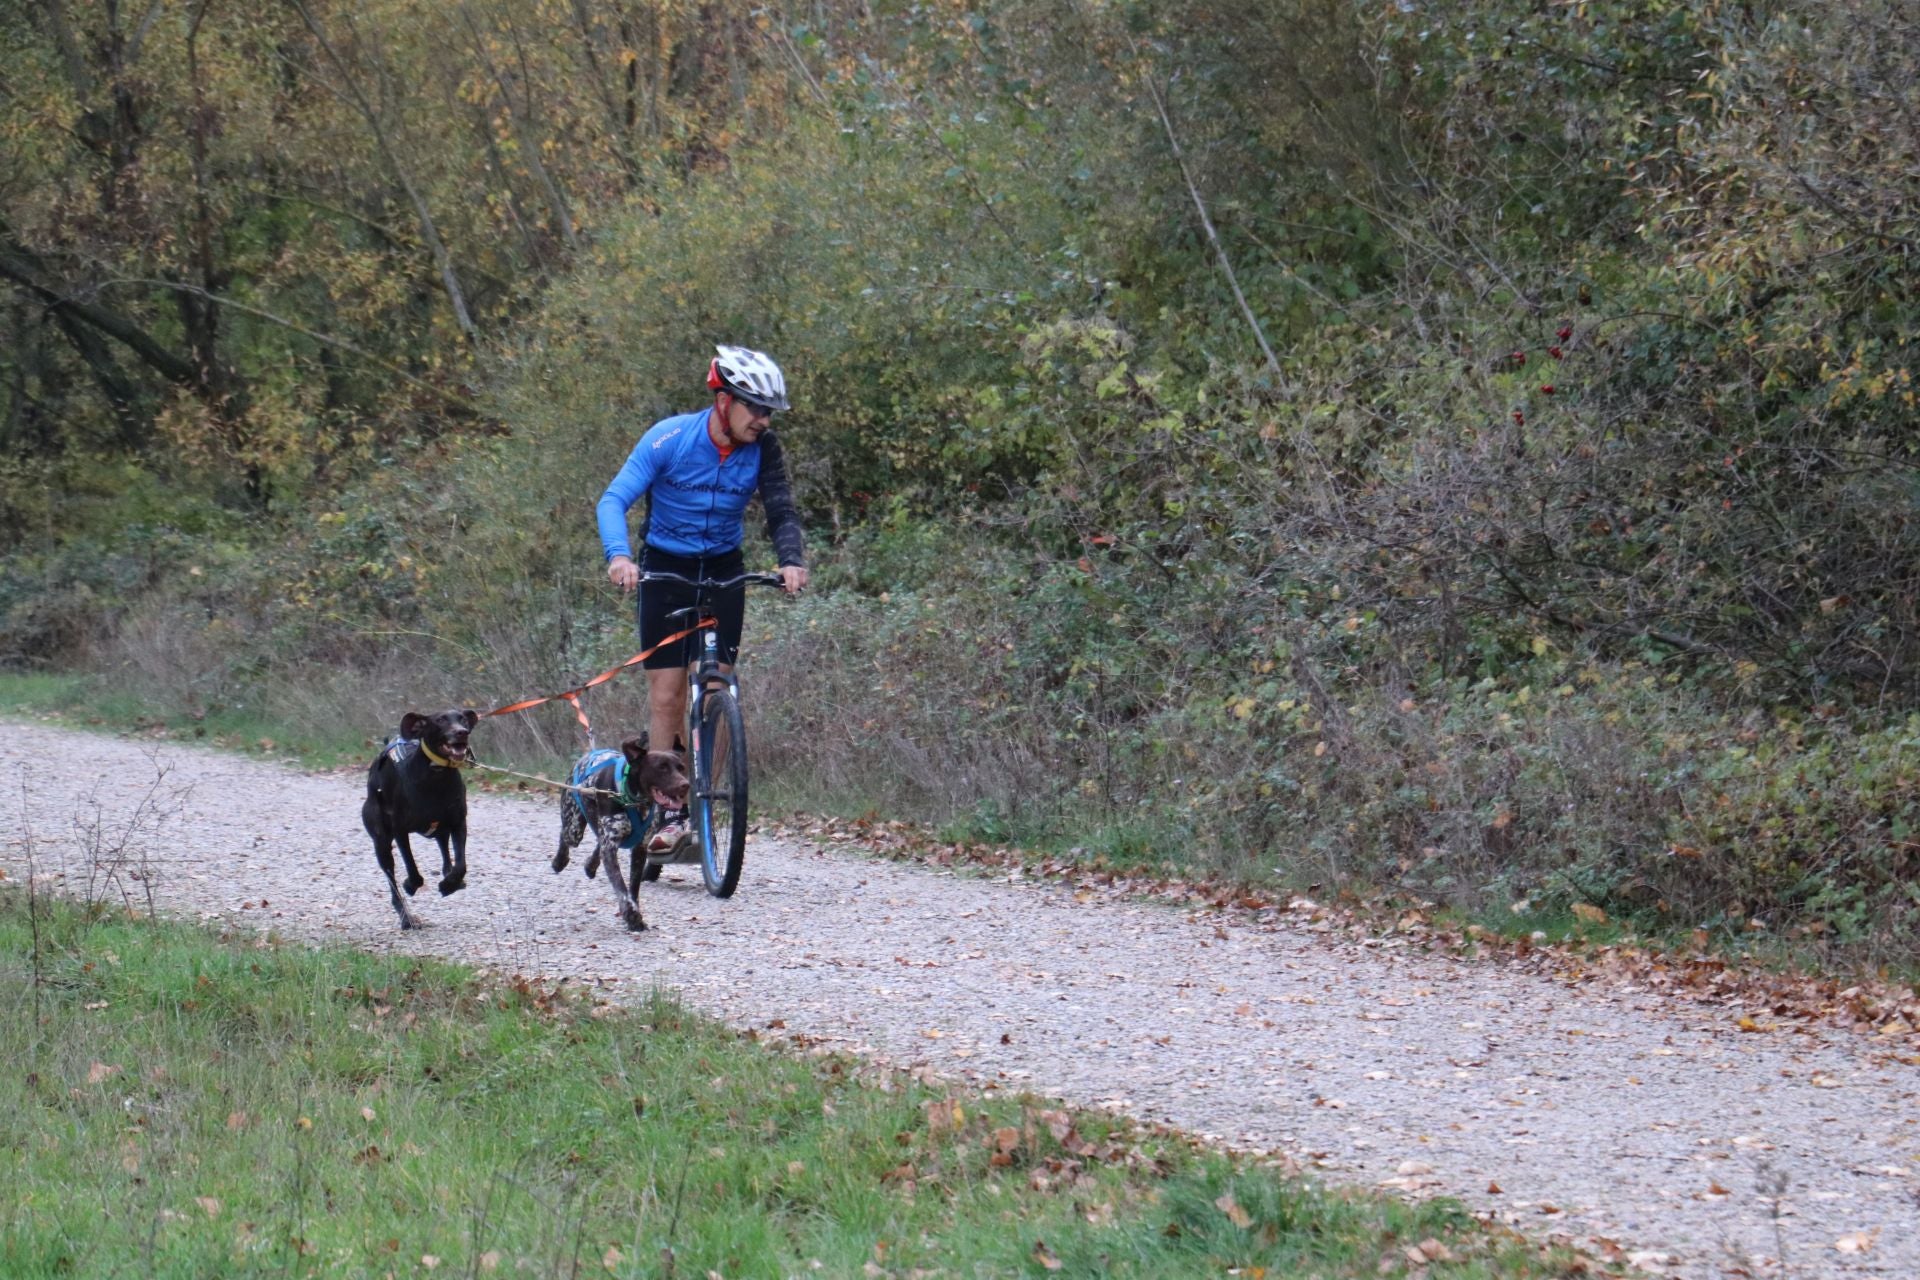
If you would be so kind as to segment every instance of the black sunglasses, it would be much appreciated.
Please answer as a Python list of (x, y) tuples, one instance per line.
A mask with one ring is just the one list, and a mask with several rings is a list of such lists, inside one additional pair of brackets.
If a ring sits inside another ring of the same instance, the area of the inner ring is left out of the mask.
[(749, 409), (750, 419), (770, 419), (775, 411), (772, 407), (757, 404), (734, 394), (733, 401)]

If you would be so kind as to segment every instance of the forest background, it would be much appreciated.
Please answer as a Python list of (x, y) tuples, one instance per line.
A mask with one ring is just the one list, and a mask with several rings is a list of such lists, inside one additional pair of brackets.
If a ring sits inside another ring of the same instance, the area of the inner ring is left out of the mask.
[[(756, 600), (745, 668), (758, 772), (785, 802), (896, 817), (1119, 863), (1159, 860), (1297, 886), (1387, 885), (1473, 911), (1582, 905), (1671, 927), (1788, 935), (1856, 964), (1920, 959), (1920, 607), (1912, 335), (1920, 302), (1920, 5), (1911, 0), (1239, 0), (746, 3), (742, 0), (0, 0), (0, 663), (84, 675), (83, 696), (222, 737), (258, 730), (361, 750), (410, 706), (487, 705), (568, 685), (632, 652), (631, 616), (603, 574), (590, 508), (645, 425), (697, 405), (713, 340), (765, 347), (788, 367), (796, 409), (780, 421), (805, 510), (817, 588), (795, 604)], [(575, 748), (566, 708), (487, 724), (484, 755), (547, 764)], [(641, 723), (639, 682), (615, 682), (589, 704), (602, 730)]]

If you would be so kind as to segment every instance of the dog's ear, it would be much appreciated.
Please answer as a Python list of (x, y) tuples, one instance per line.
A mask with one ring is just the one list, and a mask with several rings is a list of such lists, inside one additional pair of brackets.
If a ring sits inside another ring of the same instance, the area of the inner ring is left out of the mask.
[(640, 764), (644, 762), (647, 755), (646, 740), (644, 736), (630, 737), (624, 741), (621, 748), (623, 754), (630, 764)]
[(464, 720), (466, 727), (470, 730), (477, 726), (477, 723), (480, 717), (476, 710), (468, 708), (463, 710), (460, 714)]
[(405, 739), (421, 739), (429, 722), (427, 717), (415, 711), (409, 711), (403, 715), (400, 724), (399, 735)]

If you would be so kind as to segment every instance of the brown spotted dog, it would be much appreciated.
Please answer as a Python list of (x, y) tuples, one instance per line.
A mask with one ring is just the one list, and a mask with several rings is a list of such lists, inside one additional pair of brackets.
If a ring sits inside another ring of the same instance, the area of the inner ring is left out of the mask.
[[(630, 932), (646, 929), (637, 901), (637, 885), (644, 879), (657, 878), (658, 868), (647, 864), (645, 852), (639, 845), (649, 827), (652, 808), (675, 809), (684, 806), (690, 785), (679, 755), (648, 750), (646, 735), (627, 739), (618, 750), (604, 748), (589, 752), (576, 761), (570, 774), (571, 789), (561, 794), (562, 822), (557, 851), (551, 865), (556, 874), (569, 864), (571, 850), (580, 844), (588, 826), (597, 834), (596, 844), (584, 867), (589, 878), (604, 864), (622, 921)], [(622, 848), (631, 850), (632, 890), (622, 874), (619, 855)]]
[[(362, 817), (403, 929), (419, 927), (400, 892), (402, 886), (410, 898), (423, 883), (408, 840), (410, 833), (431, 836), (442, 854), (442, 875), (437, 888), (444, 897), (465, 887), (467, 823), (466, 791), (461, 769), (470, 761), (469, 736), (479, 717), (475, 710), (447, 710), (430, 716), (409, 710), (402, 718), (398, 736), (371, 762)], [(403, 885), (396, 883), (393, 849), (397, 843), (408, 875)]]

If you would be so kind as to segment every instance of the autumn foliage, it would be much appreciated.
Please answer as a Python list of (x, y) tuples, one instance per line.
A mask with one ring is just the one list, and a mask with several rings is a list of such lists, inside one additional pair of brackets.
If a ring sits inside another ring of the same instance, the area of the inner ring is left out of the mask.
[(196, 5), (153, 21), (61, 4), (8, 35), (0, 97), (0, 274), (7, 278), (0, 642), (22, 664), (88, 645), (92, 661), (176, 710), (253, 697), (358, 725), (393, 687), (526, 693), (625, 656), (626, 620), (599, 588), (588, 507), (641, 426), (698, 398), (697, 368), (714, 335), (765, 344), (790, 365), (798, 406), (787, 425), (824, 589), (796, 610), (758, 612), (753, 707), (769, 766), (799, 800), (886, 809), (987, 834), (1307, 883), (1360, 878), (1472, 905), (1585, 902), (1669, 922), (1796, 931), (1873, 956), (1912, 951), (1920, 604), (1912, 431), (1920, 10), (1908, 0), (1762, 6), (1199, 0), (1123, 7), (1042, 0), (791, 10), (619, 0), (338, 7), (308, 0), (258, 11)]

